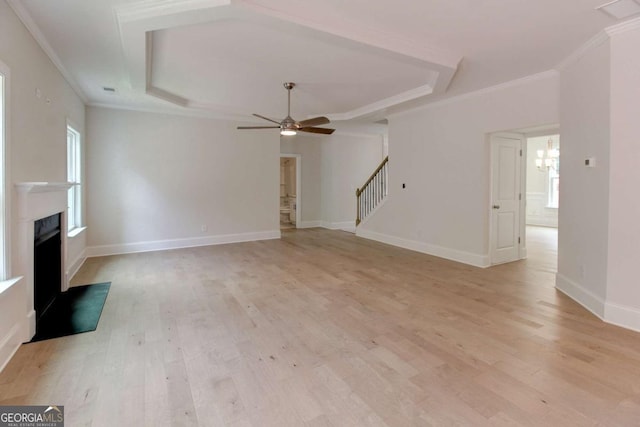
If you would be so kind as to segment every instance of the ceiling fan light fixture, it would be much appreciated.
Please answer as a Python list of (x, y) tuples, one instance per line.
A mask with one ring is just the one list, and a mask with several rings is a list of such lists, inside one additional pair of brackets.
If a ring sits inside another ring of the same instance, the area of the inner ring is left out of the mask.
[(280, 132), (281, 135), (286, 136), (293, 136), (297, 134), (296, 130), (284, 128)]

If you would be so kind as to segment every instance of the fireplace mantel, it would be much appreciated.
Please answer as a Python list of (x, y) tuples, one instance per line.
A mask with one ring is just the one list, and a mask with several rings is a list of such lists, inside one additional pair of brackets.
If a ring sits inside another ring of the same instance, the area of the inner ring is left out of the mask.
[(18, 275), (24, 276), (26, 280), (27, 294), (26, 309), (28, 328), (24, 337), (24, 341), (30, 341), (35, 333), (34, 288), (34, 224), (36, 220), (58, 213), (62, 213), (61, 224), (62, 251), (61, 264), (63, 275), (61, 279), (62, 291), (66, 291), (69, 287), (65, 276), (64, 278), (66, 256), (67, 238), (66, 220), (68, 200), (67, 191), (74, 184), (66, 182), (22, 182), (14, 184), (18, 195), (18, 214), (19, 224), (17, 241), (18, 251)]
[(16, 188), (19, 193), (51, 192), (68, 190), (74, 184), (67, 182), (21, 182), (15, 184)]

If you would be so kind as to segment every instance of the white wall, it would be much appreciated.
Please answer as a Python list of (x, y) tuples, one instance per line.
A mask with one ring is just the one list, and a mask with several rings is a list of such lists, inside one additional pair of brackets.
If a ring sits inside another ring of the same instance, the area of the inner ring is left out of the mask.
[(351, 230), (355, 229), (356, 210), (357, 206), (356, 189), (363, 185), (369, 177), (383, 160), (383, 136), (346, 135), (337, 133), (325, 140), (322, 145), (322, 216), (325, 227), (333, 229), (344, 229)]
[(88, 148), (87, 153), (88, 244), (92, 255), (109, 253), (159, 249), (279, 237), (278, 199), (279, 195), (279, 137), (277, 133), (235, 130), (236, 123), (206, 119), (90, 107), (87, 111)]
[(488, 133), (558, 122), (558, 81), (556, 73), (549, 72), (480, 92), (438, 103), (389, 118), (389, 199), (375, 215), (358, 228), (359, 235), (475, 265), (488, 266), (490, 167)]
[[(607, 41), (592, 49), (577, 61), (567, 66), (560, 74), (560, 118), (562, 141), (562, 172), (559, 220), (557, 287), (570, 295), (601, 317), (604, 313), (603, 303), (606, 298), (609, 208), (610, 83), (610, 47)], [(584, 159), (592, 156), (597, 158), (597, 168), (585, 168)]]
[(541, 170), (536, 166), (537, 152), (539, 150), (547, 151), (549, 139), (552, 139), (554, 147), (558, 147), (559, 135), (544, 136), (527, 138), (526, 180), (526, 224), (539, 226), (558, 227), (558, 209), (548, 207), (549, 192), (548, 183), (548, 174), (547, 169), (544, 165)]
[(638, 261), (640, 257), (640, 194), (637, 187), (640, 182), (640, 123), (638, 116), (640, 109), (640, 59), (638, 55), (640, 44), (640, 28), (630, 32), (612, 35), (610, 56), (611, 64), (611, 108), (610, 112), (611, 142), (610, 146), (608, 239), (607, 304), (605, 311), (605, 320), (640, 330), (640, 288), (638, 284)]
[[(9, 275), (17, 276), (25, 273), (18, 270), (16, 231), (18, 227), (17, 216), (17, 195), (13, 183), (28, 181), (66, 181), (66, 124), (68, 118), (78, 125), (80, 131), (84, 131), (84, 105), (4, 0), (0, 0), (0, 60), (10, 68), (9, 90), (10, 94), (8, 109), (9, 115), (7, 147), (6, 187), (10, 216), (7, 226), (9, 233), (9, 255), (12, 260)], [(24, 335), (21, 330), (27, 330), (26, 309), (26, 282), (22, 280), (0, 294), (0, 368), (16, 348)], [(69, 240), (67, 266), (84, 250), (82, 236)], [(36, 97), (36, 89), (40, 89), (41, 97)]]

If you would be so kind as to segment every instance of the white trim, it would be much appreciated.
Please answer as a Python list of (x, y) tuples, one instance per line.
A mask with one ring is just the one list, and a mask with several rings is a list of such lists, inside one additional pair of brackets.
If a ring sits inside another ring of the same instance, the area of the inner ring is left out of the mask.
[[(410, 58), (414, 58), (432, 64), (432, 67), (436, 66), (442, 71), (449, 70), (456, 71), (462, 59), (462, 55), (452, 51), (440, 48), (431, 43), (416, 43), (415, 40), (405, 38), (395, 33), (385, 33), (379, 28), (356, 27), (352, 21), (347, 25), (343, 22), (336, 21), (330, 22), (321, 22), (300, 14), (294, 14), (287, 10), (279, 10), (258, 4), (251, 0), (236, 0), (234, 3), (244, 6), (255, 13), (278, 18), (287, 22), (335, 36), (363, 45), (392, 52)], [(453, 77), (453, 71), (449, 78)], [(449, 84), (448, 80), (445, 86)]]
[(0, 216), (2, 219), (0, 222), (0, 279), (11, 277), (11, 209), (10, 210), (12, 190), (9, 185), (10, 169), (10, 135), (10, 125), (11, 121), (10, 114), (10, 83), (11, 79), (10, 74), (10, 69), (4, 62), (0, 61), (0, 96), (0, 196)]
[(524, 85), (549, 78), (554, 78), (558, 76), (558, 70), (552, 69), (499, 84), (492, 86), (469, 92), (432, 102), (415, 108), (391, 114), (385, 117), (388, 119), (399, 117), (417, 112), (450, 104), (474, 98), (494, 92)]
[(640, 311), (638, 308), (607, 302), (606, 302), (604, 307), (605, 321), (612, 324), (639, 332), (640, 332)]
[(620, 34), (640, 28), (640, 17), (626, 21), (607, 27), (591, 38), (558, 64), (558, 65), (554, 67), (556, 70), (561, 71), (580, 60), (585, 55), (590, 51), (595, 48), (606, 42), (614, 35)]
[(65, 273), (66, 279), (66, 283), (70, 283), (71, 279), (75, 276), (86, 260), (87, 258), (86, 254), (87, 250), (85, 247), (80, 253), (76, 258), (76, 259), (66, 265), (69, 267)]
[(72, 89), (85, 104), (88, 102), (88, 98), (84, 93), (81, 88), (72, 76), (72, 74), (67, 70), (54, 50), (48, 42), (46, 38), (21, 1), (17, 0), (8, 0), (6, 1), (32, 36), (64, 78)]
[(591, 38), (558, 64), (554, 68), (559, 71), (563, 71), (564, 69), (580, 60), (586, 54), (593, 49), (599, 46), (610, 39), (605, 29)]
[(323, 221), (319, 220), (315, 220), (313, 221), (301, 221), (297, 224), (297, 228), (315, 228), (322, 227), (322, 225)]
[(160, 0), (153, 2), (135, 2), (131, 4), (125, 4), (115, 7), (115, 12), (118, 22), (123, 23), (138, 21), (168, 15), (214, 7), (232, 4), (230, 0)]
[[(328, 113), (324, 115), (332, 121), (342, 121), (355, 119), (373, 113), (383, 111), (390, 107), (419, 98), (433, 94), (434, 91), (432, 82), (409, 90), (401, 93), (363, 106), (343, 113)], [(433, 80), (437, 80), (436, 76)]]
[(272, 230), (266, 231), (234, 234), (216, 235), (210, 236), (163, 240), (95, 246), (90, 246), (86, 248), (85, 253), (87, 258), (112, 255), (143, 252), (158, 251), (183, 248), (216, 245), (274, 239), (279, 239), (281, 236), (280, 230)]
[(556, 273), (556, 283), (555, 287), (560, 291), (584, 307), (600, 319), (604, 320), (605, 308), (605, 301), (595, 294), (581, 285), (569, 279), (560, 273)]
[(355, 232), (356, 228), (355, 221), (330, 222), (325, 221), (321, 221), (320, 227), (325, 228), (331, 230), (341, 230), (351, 232)]
[(77, 236), (86, 230), (88, 228), (85, 226), (80, 226), (82, 227), (77, 227), (72, 230), (68, 231), (67, 236), (70, 238), (76, 237)]
[(8, 333), (2, 339), (0, 343), (0, 372), (4, 371), (3, 370), (15, 354), (20, 347), (21, 343), (22, 343), (20, 327), (20, 323), (15, 323), (12, 327)]
[(22, 276), (17, 277), (4, 280), (0, 281), (0, 295), (7, 291), (18, 283), (22, 278)]
[(628, 31), (632, 31), (640, 28), (640, 17), (636, 17), (636, 18), (619, 23), (608, 27), (604, 29), (604, 32), (610, 36), (610, 37), (614, 35), (620, 34)]
[(20, 346), (24, 339), (27, 320), (24, 309), (24, 293), (25, 282), (21, 276), (0, 282), (0, 324), (3, 336), (0, 336), (0, 370), (1, 372)]
[(368, 230), (362, 229), (359, 226), (356, 231), (356, 236), (368, 239), (415, 251), (438, 257), (443, 258), (477, 267), (485, 268), (490, 266), (488, 254), (481, 255), (449, 248), (439, 246), (417, 241), (396, 237)]

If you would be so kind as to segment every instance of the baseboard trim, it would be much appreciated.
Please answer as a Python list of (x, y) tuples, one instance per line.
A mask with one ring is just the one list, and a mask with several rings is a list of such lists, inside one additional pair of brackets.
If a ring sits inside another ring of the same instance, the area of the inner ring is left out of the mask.
[(557, 272), (556, 277), (556, 283), (555, 287), (560, 291), (581, 305), (596, 316), (602, 320), (607, 321), (605, 317), (605, 303), (603, 299), (586, 289), (581, 285), (569, 279), (565, 276)]
[(3, 370), (15, 354), (19, 348), (23, 340), (21, 339), (20, 334), (22, 328), (20, 323), (13, 324), (13, 326), (5, 336), (0, 343), (0, 372), (4, 371)]
[(142, 242), (110, 245), (92, 246), (86, 248), (86, 258), (94, 257), (132, 253), (157, 251), (193, 247), (206, 246), (245, 242), (262, 240), (279, 239), (281, 236), (280, 230), (272, 230), (268, 231), (220, 235), (202, 237)]
[(640, 332), (640, 310), (636, 308), (608, 302), (604, 306), (605, 320), (606, 322), (638, 332)]
[(319, 220), (315, 221), (301, 221), (296, 224), (296, 228), (304, 229), (305, 228), (314, 228), (321, 227), (323, 222)]
[(442, 258), (482, 268), (486, 268), (490, 266), (489, 255), (480, 255), (439, 246), (388, 235), (364, 229), (358, 227), (356, 231), (356, 236), (369, 239), (415, 251)]
[(356, 228), (355, 221), (332, 222), (322, 221), (320, 226), (327, 229), (334, 230), (341, 230), (351, 232), (355, 232)]

